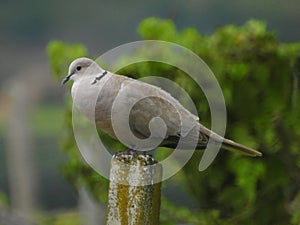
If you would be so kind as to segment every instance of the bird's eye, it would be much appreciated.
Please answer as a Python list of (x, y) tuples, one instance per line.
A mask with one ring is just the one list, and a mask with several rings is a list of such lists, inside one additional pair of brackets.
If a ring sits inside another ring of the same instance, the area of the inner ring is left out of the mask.
[(78, 71), (80, 71), (82, 67), (81, 66), (77, 66), (76, 69)]

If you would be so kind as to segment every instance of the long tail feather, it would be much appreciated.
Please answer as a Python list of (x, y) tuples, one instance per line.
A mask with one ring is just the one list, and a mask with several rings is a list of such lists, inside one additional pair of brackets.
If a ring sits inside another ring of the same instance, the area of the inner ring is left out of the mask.
[(200, 130), (201, 133), (207, 136), (217, 142), (222, 143), (222, 147), (223, 149), (235, 152), (241, 153), (246, 155), (255, 157), (256, 156), (262, 156), (262, 153), (254, 149), (243, 145), (235, 142), (231, 140), (224, 138), (213, 132), (207, 128), (203, 126), (202, 126)]
[(231, 140), (227, 139), (223, 139), (222, 148), (226, 149), (227, 150), (241, 153), (246, 155), (255, 157), (256, 156), (262, 156), (262, 153), (256, 150), (251, 148), (235, 142)]

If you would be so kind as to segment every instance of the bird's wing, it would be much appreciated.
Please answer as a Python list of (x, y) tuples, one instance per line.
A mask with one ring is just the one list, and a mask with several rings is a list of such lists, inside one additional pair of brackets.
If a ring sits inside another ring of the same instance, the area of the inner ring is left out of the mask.
[[(162, 140), (160, 145), (175, 148), (180, 141), (182, 149), (187, 149), (199, 148), (199, 137), (201, 140), (201, 148), (205, 148), (207, 141), (207, 137), (199, 134), (200, 126), (198, 117), (191, 113), (181, 105), (179, 101), (174, 98), (167, 92), (156, 86), (152, 85), (120, 75), (113, 75), (102, 88), (99, 94), (96, 110), (96, 123), (99, 128), (113, 137), (119, 139), (116, 134), (116, 128), (120, 128), (118, 133), (126, 136), (127, 132), (131, 132), (137, 137), (141, 139), (147, 138), (151, 135)], [(111, 124), (117, 120), (125, 121), (129, 124), (120, 123)], [(156, 118), (160, 118), (157, 123), (151, 123)], [(130, 130), (124, 131), (124, 128), (129, 125)], [(161, 131), (165, 129), (166, 133)], [(149, 127), (153, 127), (152, 131)], [(128, 115), (126, 112), (130, 112)]]
[[(194, 115), (187, 110), (174, 98), (167, 92), (158, 87), (142, 82), (130, 79), (124, 82), (119, 93), (123, 98), (127, 100), (125, 104), (134, 106), (130, 109), (129, 124), (131, 129), (134, 134), (139, 137), (145, 138), (149, 137), (151, 133), (149, 127), (150, 122), (153, 118), (158, 117), (162, 120), (166, 128), (166, 133), (164, 137), (161, 137), (166, 140), (161, 145), (172, 147), (176, 146), (180, 138), (187, 136), (195, 141), (199, 139), (199, 126), (198, 117)], [(161, 133), (158, 129), (157, 135), (161, 135)], [(132, 104), (133, 101), (136, 104)], [(159, 126), (156, 128), (160, 129)]]

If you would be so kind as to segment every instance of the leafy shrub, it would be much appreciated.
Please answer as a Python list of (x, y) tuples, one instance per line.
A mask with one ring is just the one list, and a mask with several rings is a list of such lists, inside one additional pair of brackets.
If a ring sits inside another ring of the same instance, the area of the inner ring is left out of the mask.
[[(300, 106), (299, 102), (300, 56), (300, 43), (282, 43), (277, 39), (275, 34), (266, 30), (266, 24), (260, 21), (250, 20), (242, 26), (229, 25), (217, 29), (212, 35), (201, 35), (196, 29), (190, 28), (179, 31), (172, 21), (153, 18), (148, 18), (139, 24), (138, 31), (142, 39), (149, 39), (169, 41), (179, 44), (192, 50), (206, 62), (215, 74), (223, 91), (226, 102), (228, 119), (227, 137), (260, 150), (265, 154), (262, 158), (252, 158), (225, 152), (221, 152), (212, 166), (205, 171), (200, 173), (197, 169), (202, 153), (198, 151), (184, 168), (185, 182), (179, 185), (184, 185), (198, 205), (198, 210), (190, 210), (183, 208), (176, 209), (167, 202), (163, 202), (161, 220), (161, 224), (174, 224), (171, 218), (176, 214), (177, 221), (188, 222), (195, 224), (243, 224), (247, 225), (258, 224), (299, 224), (300, 168)], [(64, 169), (65, 176), (76, 185), (83, 184), (87, 186), (98, 200), (105, 200), (106, 194), (107, 182), (81, 161), (74, 142), (71, 125), (70, 101), (67, 101), (66, 114), (66, 134), (63, 139), (63, 148), (69, 156), (69, 160)], [(194, 84), (182, 79), (181, 72), (172, 67), (167, 67), (156, 63), (146, 63), (125, 68), (121, 72), (139, 78), (145, 71), (149, 74), (165, 74), (177, 82), (189, 92), (197, 107), (202, 118), (210, 118), (210, 113), (198, 90), (194, 88)], [(63, 75), (63, 70), (74, 58), (87, 55), (86, 49), (81, 45), (70, 45), (59, 42), (51, 42), (48, 47), (49, 58), (51, 67), (56, 77)], [(100, 188), (103, 194), (99, 195)]]

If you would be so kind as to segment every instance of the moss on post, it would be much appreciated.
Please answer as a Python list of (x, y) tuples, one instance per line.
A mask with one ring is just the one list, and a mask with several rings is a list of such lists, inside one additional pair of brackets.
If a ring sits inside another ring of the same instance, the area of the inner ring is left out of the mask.
[(160, 164), (156, 162), (152, 156), (148, 155), (142, 155), (132, 151), (128, 151), (114, 155), (111, 161), (110, 180), (108, 205), (107, 212), (107, 225), (138, 225), (142, 224), (149, 225), (155, 225), (159, 224), (160, 201), (162, 168)]

